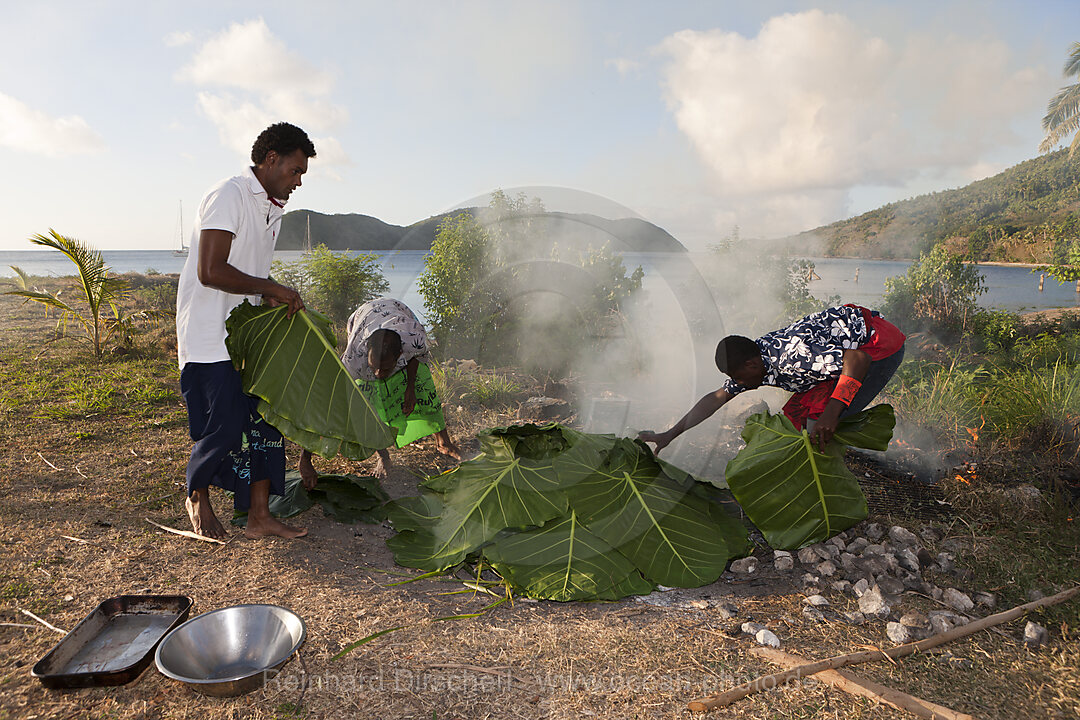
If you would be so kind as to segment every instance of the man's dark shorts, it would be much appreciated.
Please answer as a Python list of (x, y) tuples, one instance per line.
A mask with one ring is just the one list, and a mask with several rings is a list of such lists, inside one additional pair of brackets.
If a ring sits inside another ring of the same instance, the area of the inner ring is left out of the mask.
[(241, 376), (229, 360), (213, 363), (187, 363), (181, 372), (180, 385), (187, 406), (190, 432), (194, 445), (187, 467), (187, 490), (189, 498), (195, 490), (214, 485), (234, 493), (234, 504), (237, 510), (246, 511), (250, 508), (250, 483), (269, 478), (271, 494), (282, 495), (284, 491), (285, 458), (282, 435), (258, 415), (258, 398), (243, 393)]

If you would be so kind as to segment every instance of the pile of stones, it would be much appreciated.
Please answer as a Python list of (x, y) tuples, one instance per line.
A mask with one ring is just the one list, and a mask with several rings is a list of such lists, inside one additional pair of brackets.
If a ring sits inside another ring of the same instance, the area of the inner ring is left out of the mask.
[[(773, 552), (773, 568), (779, 574), (799, 574), (797, 581), (807, 594), (802, 612), (804, 618), (812, 622), (837, 621), (858, 625), (874, 621), (885, 622), (887, 637), (897, 645), (912, 642), (968, 624), (970, 614), (978, 607), (983, 614), (994, 609), (997, 603), (995, 595), (985, 592), (967, 593), (955, 586), (970, 583), (970, 573), (956, 566), (956, 554), (971, 549), (964, 540), (946, 539), (940, 530), (932, 526), (920, 527), (918, 534), (900, 526), (885, 527), (875, 522), (865, 522), (824, 542), (803, 548), (794, 553), (778, 550)], [(902, 607), (903, 594), (908, 591), (928, 597), (947, 607), (925, 613)], [(830, 592), (857, 597), (859, 610), (834, 610), (825, 594)], [(750, 557), (733, 562), (729, 570), (738, 577), (758, 573), (760, 560)], [(1047, 632), (1035, 623), (1028, 623), (1024, 639), (1030, 645), (1043, 644)], [(741, 630), (762, 642), (760, 628), (748, 622)], [(777, 637), (770, 632), (762, 644), (775, 644)]]

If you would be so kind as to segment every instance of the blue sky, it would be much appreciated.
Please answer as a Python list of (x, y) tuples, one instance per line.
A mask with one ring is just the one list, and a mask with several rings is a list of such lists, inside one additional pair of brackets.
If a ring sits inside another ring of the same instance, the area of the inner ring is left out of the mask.
[(189, 229), (197, 203), (209, 185), (242, 169), (253, 137), (270, 122), (287, 119), (306, 128), (320, 153), (288, 207), (331, 213), (359, 212), (407, 225), (499, 188), (549, 186), (582, 190), (611, 200), (662, 226), (691, 247), (701, 247), (739, 226), (743, 235), (770, 236), (796, 232), (924, 192), (960, 186), (1036, 155), (1047, 99), (1065, 82), (1060, 70), (1080, 22), (1080, 3), (1072, 2), (579, 2), (201, 2), (181, 3), (103, 1), (14, 3), (5, 8), (5, 42), (0, 45), (0, 211), (0, 249), (28, 249), (27, 237), (51, 227), (105, 249), (175, 247), (181, 201)]

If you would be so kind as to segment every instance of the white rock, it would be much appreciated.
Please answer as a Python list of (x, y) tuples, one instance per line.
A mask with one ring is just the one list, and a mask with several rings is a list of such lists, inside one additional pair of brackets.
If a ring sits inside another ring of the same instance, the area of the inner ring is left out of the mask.
[(861, 625), (866, 622), (866, 618), (864, 614), (858, 611), (848, 612), (847, 611), (840, 613), (848, 623), (854, 625)]
[(930, 620), (924, 615), (917, 611), (907, 611), (900, 619), (900, 623), (911, 628), (927, 631), (931, 629)]
[(993, 593), (983, 592), (976, 592), (973, 599), (977, 605), (983, 606), (989, 609), (994, 609), (996, 606), (996, 597)]
[(947, 552), (942, 552), (937, 554), (936, 561), (942, 573), (951, 573), (955, 568), (954, 559), (955, 561), (955, 556)]
[(934, 611), (930, 613), (929, 620), (932, 630), (937, 634), (950, 631), (955, 628), (968, 624), (968, 619), (951, 611)]
[(853, 592), (856, 597), (860, 597), (868, 591), (870, 587), (869, 583), (864, 577), (855, 583), (852, 587)]
[(958, 611), (963, 612), (968, 612), (974, 608), (974, 603), (968, 595), (954, 588), (946, 588), (943, 592), (943, 601), (948, 605)]
[(738, 616), (739, 612), (737, 607), (730, 603), (720, 603), (715, 609), (720, 618), (726, 620), (731, 619)]
[(777, 572), (787, 572), (792, 570), (794, 566), (794, 560), (789, 553), (788, 555), (784, 556), (776, 557), (774, 561), (774, 567)]
[(758, 567), (758, 559), (752, 556), (737, 559), (731, 562), (730, 569), (734, 574), (749, 575), (755, 573)]
[(883, 537), (885, 532), (883, 527), (877, 523), (868, 523), (863, 530), (863, 534), (870, 540), (875, 542), (879, 540)]
[(902, 548), (895, 554), (899, 565), (910, 572), (916, 573), (921, 570), (919, 559), (916, 551), (911, 548)]
[(788, 558), (792, 557), (792, 552), (785, 550), (774, 550), (774, 560), (783, 557), (788, 557)]
[(832, 583), (831, 584), (832, 589), (837, 592), (842, 594), (848, 592), (852, 586), (850, 582), (846, 580), (839, 580)]
[(800, 583), (803, 588), (816, 588), (820, 586), (821, 582), (821, 577), (809, 573), (805, 573), (800, 580)]
[(838, 551), (843, 552), (846, 548), (846, 544), (844, 540), (839, 536), (835, 536), (826, 541), (826, 545), (831, 545), (836, 547)]
[(1035, 622), (1028, 621), (1024, 630), (1024, 642), (1030, 647), (1038, 647), (1044, 644), (1048, 641), (1048, 632), (1046, 628)]
[(899, 595), (903, 593), (905, 589), (903, 582), (895, 578), (882, 574), (877, 579), (877, 584), (881, 591), (888, 595)]
[(803, 548), (798, 551), (798, 558), (801, 563), (805, 565), (813, 564), (819, 562), (818, 555), (812, 546)]
[(821, 575), (827, 577), (831, 577), (836, 573), (837, 569), (836, 565), (830, 560), (825, 560), (818, 565), (815, 569), (816, 572)]
[(846, 549), (848, 553), (855, 555), (861, 554), (861, 552), (871, 543), (865, 538), (857, 537), (848, 544)]
[(898, 622), (888, 622), (886, 629), (887, 635), (890, 640), (897, 644), (906, 644), (912, 642), (914, 638), (911, 628)]
[(825, 622), (825, 615), (818, 609), (809, 605), (803, 607), (802, 612), (804, 618), (814, 622)]
[(755, 635), (755, 641), (760, 645), (776, 648), (780, 648), (781, 644), (779, 638), (774, 633), (767, 629), (760, 629)]
[(804, 604), (817, 607), (828, 606), (830, 602), (825, 597), (819, 594), (815, 594), (805, 598)]
[(756, 635), (760, 631), (765, 629), (765, 626), (757, 622), (747, 621), (740, 626), (743, 633), (751, 635)]
[(877, 544), (869, 544), (862, 551), (862, 556), (876, 555), (881, 556), (885, 555), (885, 549), (883, 545)]
[(891, 611), (891, 607), (879, 588), (876, 586), (865, 592), (859, 597), (859, 610), (866, 615), (881, 618), (887, 617)]
[(916, 535), (902, 526), (894, 526), (890, 528), (888, 535), (891, 541), (899, 546), (909, 546), (917, 544), (918, 540)]

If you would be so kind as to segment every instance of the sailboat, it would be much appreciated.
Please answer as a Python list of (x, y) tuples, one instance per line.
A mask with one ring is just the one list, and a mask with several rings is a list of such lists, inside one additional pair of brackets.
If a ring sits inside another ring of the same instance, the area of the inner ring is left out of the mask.
[(177, 257), (187, 257), (189, 250), (185, 243), (183, 224), (183, 219), (182, 200), (180, 201), (179, 222), (179, 231), (180, 249), (173, 249), (173, 255)]

